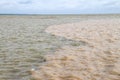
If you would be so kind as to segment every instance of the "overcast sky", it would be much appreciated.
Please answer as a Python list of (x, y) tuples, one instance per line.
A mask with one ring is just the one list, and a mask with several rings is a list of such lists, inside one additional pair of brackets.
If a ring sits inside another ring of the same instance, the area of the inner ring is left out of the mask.
[(88, 14), (109, 13), (120, 13), (120, 0), (0, 0), (0, 14)]

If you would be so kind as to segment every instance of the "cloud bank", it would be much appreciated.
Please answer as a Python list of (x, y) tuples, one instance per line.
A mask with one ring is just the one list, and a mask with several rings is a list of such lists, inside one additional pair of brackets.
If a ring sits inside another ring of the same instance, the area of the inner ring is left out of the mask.
[(59, 14), (64, 13), (62, 14), (67, 13), (72, 13), (70, 14), (78, 13), (76, 14), (85, 13), (89, 13), (87, 14), (92, 13), (120, 13), (120, 0), (0, 0), (0, 13), (13, 13), (17, 14), (15, 13), (22, 14), (49, 14), (54, 13), (52, 14), (61, 13)]

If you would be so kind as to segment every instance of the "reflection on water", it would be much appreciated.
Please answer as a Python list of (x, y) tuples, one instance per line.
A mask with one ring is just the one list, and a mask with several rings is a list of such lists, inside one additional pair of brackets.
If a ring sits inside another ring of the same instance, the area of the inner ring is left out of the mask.
[(86, 20), (92, 18), (102, 18), (106, 16), (84, 16), (81, 16), (41, 16), (22, 16), (16, 15), (12, 16), (8, 15), (1, 15), (0, 18), (0, 80), (30, 80), (31, 76), (30, 78), (29, 70), (33, 67), (35, 68), (36, 66), (38, 67), (41, 62), (45, 61), (43, 55), (48, 53), (52, 53), (57, 49), (64, 45), (67, 45), (78, 46), (82, 45), (81, 42), (77, 42), (70, 40), (65, 39), (61, 37), (57, 37), (55, 36), (44, 32), (45, 28), (50, 25), (61, 24), (66, 23), (77, 22), (82, 20)]

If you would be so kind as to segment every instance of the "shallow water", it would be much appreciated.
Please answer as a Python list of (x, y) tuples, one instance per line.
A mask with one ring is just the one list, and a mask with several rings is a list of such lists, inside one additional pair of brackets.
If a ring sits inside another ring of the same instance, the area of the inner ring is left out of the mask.
[(52, 53), (57, 49), (62, 47), (61, 46), (67, 45), (76, 46), (85, 45), (84, 43), (80, 42), (78, 42), (66, 39), (61, 37), (57, 37), (53, 35), (44, 32), (44, 31), (48, 26), (53, 25), (67, 23), (79, 22), (82, 20), (94, 19), (101, 18), (116, 18), (120, 15), (94, 15), (96, 16), (85, 15), (79, 16), (81, 15), (74, 15), (64, 16), (66, 15), (58, 16), (57, 15), (51, 16), (47, 16), (49, 15), (44, 16), (40, 16), (36, 15), (36, 16), (31, 15), (27, 16), (23, 15), (22, 16), (16, 15), (0, 15), (0, 80), (30, 80), (31, 78), (29, 71), (31, 68), (35, 68), (38, 67), (41, 62), (45, 61), (43, 56), (41, 55)]

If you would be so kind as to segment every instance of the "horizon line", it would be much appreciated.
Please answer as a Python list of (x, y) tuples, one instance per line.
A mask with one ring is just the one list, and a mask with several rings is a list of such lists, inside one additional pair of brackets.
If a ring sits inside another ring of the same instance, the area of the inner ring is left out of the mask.
[(61, 14), (39, 14), (35, 13), (37, 14), (33, 14), (29, 13), (31, 14), (27, 13), (24, 14), (20, 13), (0, 13), (0, 15), (119, 15), (120, 13), (90, 13), (78, 14), (73, 14), (71, 13), (67, 14), (69, 13)]

